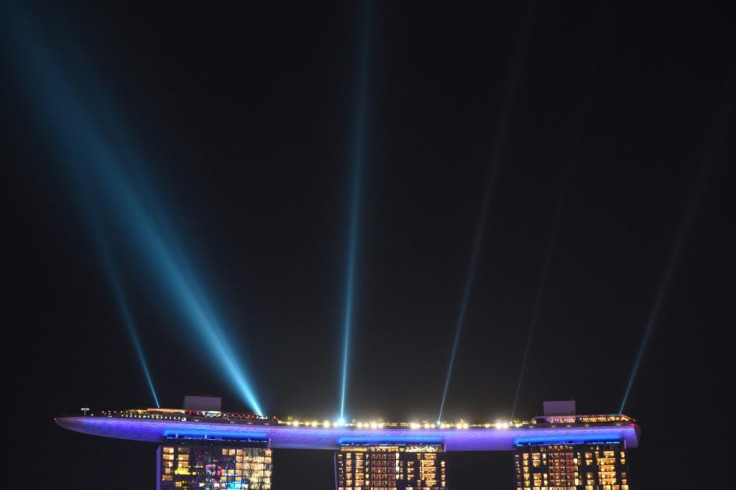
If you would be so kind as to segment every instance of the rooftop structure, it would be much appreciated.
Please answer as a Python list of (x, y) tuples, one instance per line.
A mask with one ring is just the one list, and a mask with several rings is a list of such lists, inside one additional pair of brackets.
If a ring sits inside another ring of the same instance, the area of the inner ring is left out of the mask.
[(503, 423), (438, 423), (358, 421), (342, 424), (326, 420), (299, 421), (220, 411), (148, 408), (94, 413), (86, 410), (83, 415), (63, 416), (55, 418), (55, 422), (65, 429), (97, 436), (160, 443), (175, 440), (211, 440), (253, 442), (264, 442), (272, 449), (295, 449), (338, 450), (346, 444), (383, 444), (392, 442), (410, 444), (441, 444), (446, 451), (513, 451), (525, 444), (548, 443), (576, 445), (596, 443), (619, 442), (626, 448), (638, 447), (640, 429), (635, 420), (623, 414), (595, 415), (548, 415), (537, 417), (527, 422)]

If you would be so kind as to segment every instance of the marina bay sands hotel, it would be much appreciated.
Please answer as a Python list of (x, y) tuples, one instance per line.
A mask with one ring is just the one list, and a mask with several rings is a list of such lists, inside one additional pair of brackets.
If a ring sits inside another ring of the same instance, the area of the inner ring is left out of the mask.
[(183, 409), (148, 408), (94, 413), (84, 408), (81, 415), (55, 417), (55, 422), (62, 428), (95, 436), (151, 442), (157, 445), (157, 490), (192, 489), (268, 490), (272, 488), (273, 449), (334, 450), (335, 490), (444, 490), (449, 488), (446, 452), (452, 451), (507, 451), (512, 455), (516, 490), (630, 490), (627, 450), (639, 446), (640, 428), (634, 419), (624, 414), (577, 415), (574, 401), (544, 401), (544, 414), (523, 422), (477, 424), (412, 422), (389, 423), (377, 421), (338, 423), (327, 421), (283, 420), (250, 414), (223, 412), (219, 397), (186, 396)]

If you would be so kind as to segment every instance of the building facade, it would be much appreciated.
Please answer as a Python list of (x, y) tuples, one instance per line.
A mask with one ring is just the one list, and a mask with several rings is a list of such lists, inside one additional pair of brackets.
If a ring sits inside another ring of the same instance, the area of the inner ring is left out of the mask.
[(621, 442), (606, 442), (604, 443), (568, 444), (531, 444), (518, 447), (514, 455), (514, 463), (516, 475), (516, 490), (629, 490), (629, 473), (625, 447)]
[(406, 445), (387, 444), (385, 445), (343, 445), (335, 456), (336, 490), (444, 490), (446, 486), (446, 454), (441, 444)]
[(263, 445), (258, 445), (198, 440), (184, 441), (179, 440), (159, 446), (157, 452), (157, 490), (185, 489), (271, 490), (272, 458), (272, 450)]
[(54, 422), (68, 430), (98, 436), (155, 443), (157, 448), (157, 489), (226, 489), (249, 490), (272, 488), (272, 450), (287, 449), (334, 451), (334, 476), (336, 490), (444, 490), (448, 488), (447, 476), (448, 452), (475, 451), (507, 451), (513, 454), (516, 490), (630, 490), (627, 451), (639, 445), (640, 429), (635, 420), (624, 414), (579, 415), (572, 400), (545, 402), (543, 415), (524, 421), (481, 423), (360, 422), (302, 421), (252, 414), (221, 411), (219, 400), (208, 397), (188, 397), (182, 409), (157, 408), (117, 410), (89, 413), (89, 409), (82, 409), (82, 414), (56, 417)]

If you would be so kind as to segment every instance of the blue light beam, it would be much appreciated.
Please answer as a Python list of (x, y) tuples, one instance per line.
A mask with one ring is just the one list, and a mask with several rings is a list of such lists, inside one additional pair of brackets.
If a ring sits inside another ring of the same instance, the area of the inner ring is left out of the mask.
[(514, 421), (519, 396), (524, 376), (532, 341), (533, 335), (537, 320), (540, 305), (544, 292), (552, 254), (555, 248), (558, 226), (562, 212), (566, 185), (563, 185), (563, 189), (559, 198), (554, 217), (552, 229), (546, 253), (538, 286), (529, 327), (527, 334), (524, 351), (522, 358), (520, 373), (518, 378), (510, 420)]
[(75, 181), (78, 185), (78, 194), (84, 202), (83, 210), (90, 226), (93, 231), (93, 238), (110, 285), (116, 302), (123, 318), (124, 324), (128, 332), (142, 370), (156, 407), (160, 408), (160, 404), (153, 380), (139, 336), (137, 327), (128, 303), (126, 295), (113, 260), (108, 242), (99, 217), (98, 211), (102, 205), (94, 202), (92, 189), (85, 185), (91, 183), (78, 173), (80, 168), (76, 168)]
[[(545, 256), (526, 339), (519, 377), (517, 383), (510, 420), (514, 420), (533, 338), (538, 318), (539, 309), (545, 289), (550, 265), (551, 257), (556, 245), (558, 228), (564, 206), (567, 189), (580, 147), (587, 117), (591, 88), (584, 91), (578, 107), (578, 114), (571, 138), (570, 154), (565, 164), (563, 174), (563, 183), (556, 207), (548, 246)], [(601, 10), (597, 35), (597, 41), (589, 54), (589, 85), (596, 73), (602, 44), (606, 17)]]
[[(713, 167), (717, 160), (714, 154), (717, 144), (723, 137), (731, 109), (732, 95), (728, 90), (726, 103), (720, 105), (721, 110), (716, 130), (712, 136), (712, 140), (700, 165), (700, 169), (684, 214), (679, 226), (677, 234), (672, 247), (667, 265), (660, 282), (657, 294), (653, 303), (639, 348), (620, 407), (619, 413), (624, 413), (625, 407), (645, 352), (673, 278), (686, 238), (691, 228), (695, 213)], [(731, 91), (735, 80), (731, 78), (729, 87)]]
[(339, 421), (345, 421), (345, 415), (351, 334), (353, 319), (355, 271), (359, 222), (361, 194), (361, 184), (365, 152), (369, 66), (371, 39), (370, 33), (372, 14), (370, 1), (364, 1), (362, 12), (363, 16), (362, 33), (358, 47), (359, 70), (357, 84), (357, 102), (353, 152), (352, 198), (350, 214), (347, 269), (346, 278), (346, 293), (343, 323), (343, 343), (340, 391), (340, 410)]
[[(208, 350), (207, 358), (225, 376), (242, 399), (256, 414), (263, 414), (251, 387), (251, 383), (233, 350), (222, 326), (213, 313), (209, 302), (183, 253), (178, 240), (153, 206), (146, 207), (143, 200), (135, 189), (146, 187), (141, 184), (135, 186), (121, 169), (131, 172), (142, 159), (125, 153), (107, 139), (99, 121), (110, 120), (110, 114), (101, 114), (94, 118), (92, 108), (99, 105), (90, 103), (89, 96), (79, 87), (98, 89), (94, 75), (78, 69), (71, 74), (62, 67), (60, 53), (51, 54), (40, 32), (30, 18), (15, 10), (3, 17), (8, 21), (3, 31), (8, 35), (19, 69), (14, 72), (20, 79), (33, 103), (36, 117), (58, 148), (57, 155), (71, 176), (84, 182), (83, 188), (94, 189), (98, 194), (96, 204), (113, 218), (110, 224), (118, 226), (122, 236), (128, 236), (136, 246), (139, 258), (148, 262), (153, 279), (159, 281), (170, 295), (185, 321), (184, 325), (199, 338), (198, 347)], [(119, 124), (110, 128), (109, 134), (123, 134), (125, 128)]]
[[(115, 300), (122, 315), (124, 323), (129, 335), (156, 407), (160, 408), (160, 404), (143, 348), (138, 333), (138, 329), (130, 308), (115, 265), (112, 259), (109, 246), (97, 212), (98, 208), (93, 201), (90, 188), (80, 188), (78, 192), (85, 202), (84, 210), (90, 225), (93, 230), (93, 237), (96, 243), (96, 248), (98, 252), (114, 296)], [(77, 174), (77, 180), (80, 184), (84, 181)]]
[(455, 332), (439, 411), (438, 422), (442, 420), (443, 413), (454, 365), (461, 332), (463, 326), (477, 264), (493, 191), (498, 170), (501, 165), (511, 111), (515, 96), (518, 80), (525, 55), (526, 44), (531, 30), (531, 22), (530, 18), (531, 2), (527, 4), (527, 11), (511, 69), (506, 84), (507, 94), (494, 139), (494, 148), (492, 154), (485, 188), (481, 206), (481, 212), (477, 223), (472, 252), (467, 271), (459, 313), (455, 328)]
[(194, 275), (191, 267), (186, 259), (178, 242), (166, 225), (159, 225), (152, 216), (151, 210), (146, 208), (125, 177), (114, 164), (95, 172), (94, 180), (105, 189), (105, 197), (116, 215), (117, 220), (135, 241), (139, 252), (149, 263), (156, 279), (162, 282), (192, 332), (196, 334), (204, 347), (210, 351), (211, 357), (245, 402), (259, 415), (263, 414), (243, 368), (239, 363), (223, 328), (213, 312), (198, 279)]
[(103, 242), (101, 246), (104, 257), (103, 262), (119, 308), (121, 311), (126, 328), (133, 343), (134, 348), (156, 406), (160, 408), (160, 404), (153, 381), (139, 337), (137, 328), (128, 304), (127, 299), (112, 260), (109, 256), (107, 247), (103, 237), (98, 238)]

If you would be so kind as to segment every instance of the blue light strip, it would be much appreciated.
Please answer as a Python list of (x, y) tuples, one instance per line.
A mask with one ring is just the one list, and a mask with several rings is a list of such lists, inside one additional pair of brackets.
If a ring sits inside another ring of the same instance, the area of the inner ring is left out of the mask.
[(526, 437), (514, 439), (515, 446), (541, 444), (553, 444), (557, 443), (562, 444), (576, 445), (585, 444), (591, 444), (597, 442), (609, 444), (621, 441), (621, 435), (616, 433), (607, 434), (603, 433), (603, 434), (598, 433), (591, 437), (559, 436)]
[(419, 436), (413, 437), (400, 436), (394, 437), (385, 435), (387, 436), (365, 437), (366, 438), (357, 437), (351, 437), (339, 438), (338, 441), (339, 445), (378, 445), (392, 443), (398, 445), (416, 444), (435, 445), (444, 446), (444, 442), (434, 437), (423, 437)]
[(207, 440), (234, 441), (247, 441), (257, 443), (268, 443), (268, 437), (262, 433), (252, 433), (254, 434), (240, 433), (234, 434), (230, 432), (222, 431), (199, 431), (194, 430), (190, 431), (168, 431), (164, 432), (164, 437), (171, 440), (182, 439)]

